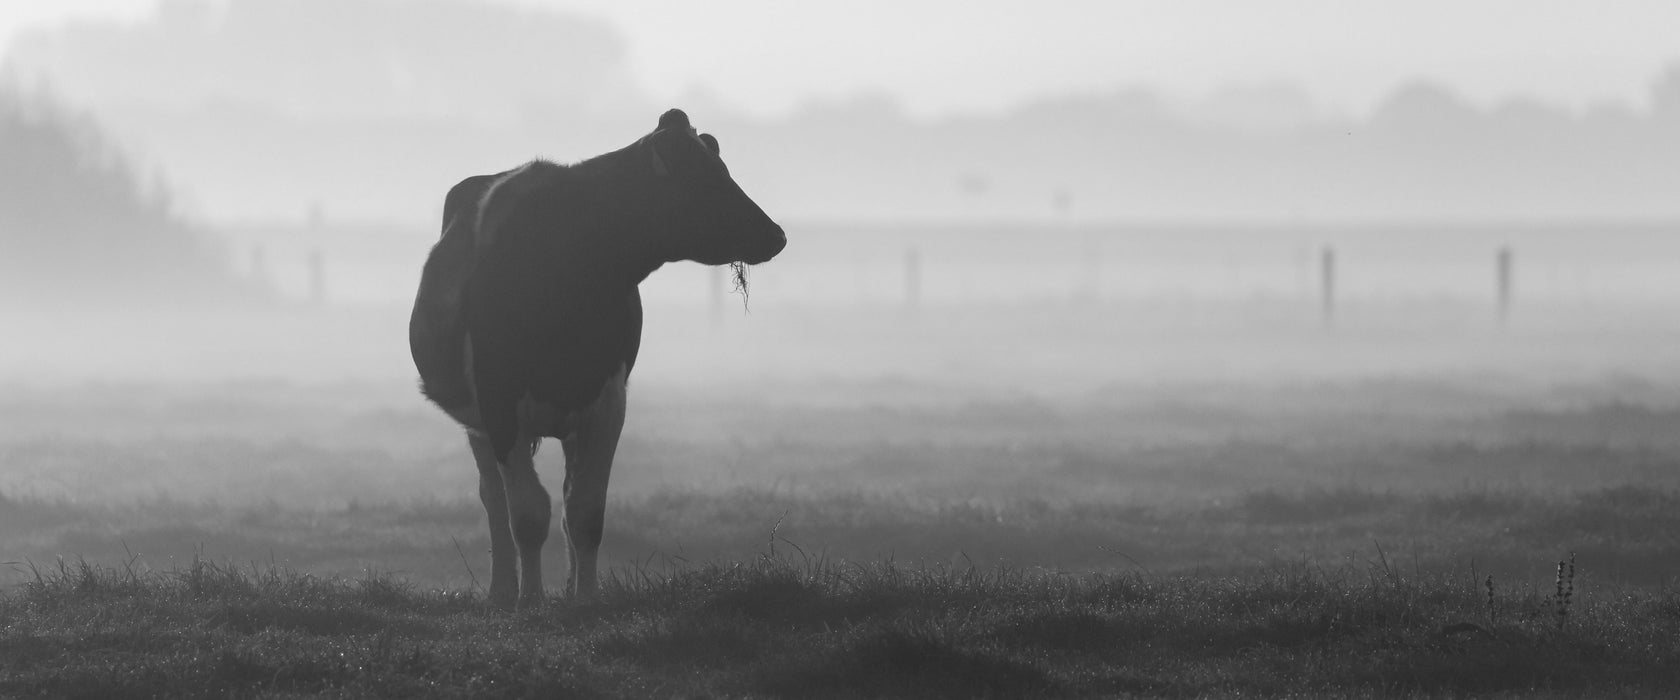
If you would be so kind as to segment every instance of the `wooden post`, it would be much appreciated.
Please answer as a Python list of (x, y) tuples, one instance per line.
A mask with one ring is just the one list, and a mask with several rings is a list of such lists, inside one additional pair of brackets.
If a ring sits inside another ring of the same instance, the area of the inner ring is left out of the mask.
[(311, 303), (318, 305), (324, 304), (326, 296), (325, 287), (324, 255), (319, 248), (310, 250), (307, 257), (307, 264), (309, 276), (309, 298)]
[(261, 243), (257, 243), (252, 246), (250, 261), (250, 278), (265, 286), (269, 283), (265, 248)]
[(920, 306), (922, 280), (921, 279), (921, 257), (918, 249), (910, 246), (905, 253), (904, 292), (906, 309), (915, 310)]
[(1499, 320), (1502, 324), (1508, 321), (1513, 299), (1513, 252), (1509, 246), (1501, 246), (1496, 253), (1496, 285), (1498, 316)]
[(1094, 232), (1088, 232), (1084, 235), (1081, 256), (1081, 276), (1076, 300), (1087, 303), (1097, 303), (1101, 296), (1101, 269), (1102, 257), (1100, 245)]
[(1325, 246), (1321, 252), (1320, 276), (1321, 288), (1321, 310), (1323, 323), (1328, 326), (1334, 323), (1336, 275), (1336, 254), (1333, 247)]

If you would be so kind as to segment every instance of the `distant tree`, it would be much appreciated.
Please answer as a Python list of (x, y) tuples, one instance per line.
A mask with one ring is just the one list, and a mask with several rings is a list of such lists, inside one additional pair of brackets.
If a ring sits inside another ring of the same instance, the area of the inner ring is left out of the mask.
[(1669, 66), (1653, 87), (1652, 92), (1652, 113), (1659, 118), (1670, 120), (1680, 120), (1680, 61)]
[(21, 294), (78, 300), (186, 298), (230, 290), (232, 283), (217, 254), (193, 227), (172, 214), (164, 190), (144, 186), (131, 163), (89, 118), (58, 107), (46, 98), (24, 96), (9, 90), (0, 90), (0, 289), (11, 302)]
[(1413, 82), (1396, 89), (1376, 110), (1372, 118), (1372, 126), (1410, 133), (1435, 133), (1460, 131), (1476, 125), (1483, 117), (1480, 113), (1455, 93), (1443, 87), (1427, 82)]
[(635, 91), (628, 44), (608, 23), (588, 17), (481, 0), (169, 0), (148, 17), (131, 22), (81, 22), (19, 33), (6, 52), (5, 63), (23, 77), (48, 76), (70, 100), (106, 109), (139, 107), (167, 112), (195, 110), (210, 102), (266, 107), (307, 119), (466, 118), (502, 125), (527, 119), (553, 127), (586, 114), (640, 114), (649, 108)]

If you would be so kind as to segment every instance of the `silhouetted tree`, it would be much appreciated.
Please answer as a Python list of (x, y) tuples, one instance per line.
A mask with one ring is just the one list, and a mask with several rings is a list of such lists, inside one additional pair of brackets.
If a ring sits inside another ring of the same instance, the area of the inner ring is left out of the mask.
[(0, 90), (0, 290), (14, 302), (20, 293), (31, 296), (25, 300), (114, 298), (129, 299), (188, 298), (214, 290), (227, 292), (232, 285), (217, 256), (195, 230), (171, 214), (164, 191), (143, 186), (130, 163), (89, 118), (71, 113), (46, 100)]
[(269, 106), (306, 118), (468, 117), (503, 124), (525, 118), (554, 127), (588, 113), (640, 114), (648, 110), (633, 90), (628, 45), (608, 24), (590, 18), (470, 0), (170, 0), (152, 17), (133, 23), (78, 22), (49, 31), (21, 32), (7, 52), (6, 62), (24, 78), (48, 74), (65, 94), (80, 102), (171, 110), (197, 107), (210, 101)]
[(1390, 128), (1412, 135), (1437, 134), (1461, 131), (1478, 123), (1482, 116), (1458, 95), (1440, 86), (1425, 82), (1415, 82), (1403, 86), (1393, 92), (1378, 108), (1371, 119), (1374, 128)]
[(1652, 113), (1658, 120), (1667, 120), (1671, 125), (1680, 120), (1680, 61), (1670, 65), (1652, 88)]

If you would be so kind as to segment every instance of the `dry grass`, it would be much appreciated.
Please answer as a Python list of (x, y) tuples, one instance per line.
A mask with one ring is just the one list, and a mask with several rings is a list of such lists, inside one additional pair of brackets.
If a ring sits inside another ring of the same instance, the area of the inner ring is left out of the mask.
[[(606, 541), (607, 585), (599, 602), (562, 601), (512, 615), (483, 607), (485, 532), (459, 436), (433, 413), (395, 408), (364, 388), (276, 385), (184, 390), (106, 386), (67, 396), (12, 393), (0, 416), (0, 696), (875, 697), (1164, 696), (1659, 696), (1680, 680), (1680, 449), (1658, 419), (1627, 421), (1628, 408), (1459, 400), (1413, 386), (1380, 388), (1385, 413), (1367, 413), (1372, 386), (1220, 397), (1232, 389), (1171, 391), (1172, 402), (1050, 404), (1036, 399), (782, 407), (652, 393), (620, 455)], [(42, 429), (76, 418), (103, 426), (99, 437)]]
[[(1331, 568), (1365, 560), (1380, 546), (1392, 562), (1409, 569), (1466, 570), (1472, 565), (1502, 581), (1552, 581), (1557, 558), (1578, 551), (1581, 566), (1595, 577), (1625, 585), (1652, 587), (1680, 579), (1680, 490), (1631, 486), (1572, 493), (1549, 494), (1477, 489), (1436, 494), (1340, 489), (1261, 490), (1201, 504), (1072, 503), (1030, 498), (993, 500), (847, 492), (741, 489), (716, 492), (669, 490), (612, 499), (602, 561), (612, 567), (666, 568), (687, 561), (742, 560), (763, 551), (767, 532), (813, 556), (843, 559), (1038, 567), (1077, 572), (1146, 571), (1161, 575), (1226, 573), (1280, 560)], [(115, 566), (138, 554), (148, 566), (181, 567), (198, 555), (218, 560), (271, 562), (320, 574), (355, 575), (370, 568), (399, 574), (421, 585), (465, 587), (485, 577), (487, 543), (481, 507), (475, 499), (353, 502), (337, 507), (299, 507), (268, 503), (234, 507), (158, 500), (118, 506), (0, 497), (0, 561), (41, 561), (64, 555)], [(563, 557), (550, 557), (550, 578), (563, 577)], [(0, 583), (23, 581), (23, 574), (0, 567)]]
[(1380, 565), (1324, 570), (1286, 563), (1226, 576), (1068, 575), (1018, 569), (922, 566), (783, 556), (689, 566), (665, 574), (624, 570), (608, 579), (598, 602), (558, 601), (513, 614), (492, 613), (469, 591), (419, 589), (392, 577), (323, 578), (270, 567), (239, 567), (198, 560), (183, 569), (159, 572), (66, 563), (40, 572), (0, 604), (0, 695), (217, 697), (268, 695), (483, 697), (916, 697), (1337, 695), (1342, 696), (1594, 695), (1659, 696), (1680, 681), (1680, 600), (1674, 592), (1581, 591), (1568, 627), (1555, 625), (1552, 599), (1533, 588), (1500, 590), (1505, 615), (1489, 621), (1477, 580), (1465, 576), (1413, 574)]

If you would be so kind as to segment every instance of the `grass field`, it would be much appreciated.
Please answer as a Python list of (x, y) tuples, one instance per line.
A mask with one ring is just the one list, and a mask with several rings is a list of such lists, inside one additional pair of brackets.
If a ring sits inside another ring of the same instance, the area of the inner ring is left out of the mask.
[(424, 590), (385, 575), (330, 580), (269, 567), (242, 568), (201, 562), (164, 574), (76, 565), (40, 571), (20, 591), (0, 600), (0, 694), (10, 696), (127, 697), (322, 696), (381, 697), (728, 697), (1411, 696), (1476, 695), (1662, 697), (1680, 682), (1680, 593), (1586, 589), (1579, 579), (1560, 579), (1556, 590), (1479, 584), (1473, 575), (1416, 574), (1376, 565), (1325, 570), (1289, 561), (1235, 575), (1151, 576), (849, 563), (767, 556), (729, 564), (686, 566), (663, 574), (619, 571), (595, 602), (562, 601), (518, 613), (493, 613), (472, 592)]
[[(40, 429), (86, 403), (84, 395), (12, 394), (0, 511), (0, 696), (279, 696), (929, 697), (1290, 695), (1661, 695), (1680, 679), (1680, 459), (1662, 400), (1567, 403), (1453, 392), (1424, 383), (1376, 383), (1301, 389), (1173, 391), (1173, 402), (1051, 404), (1022, 398), (921, 405), (823, 405), (794, 410), (650, 389), (622, 452), (604, 552), (612, 583), (598, 603), (557, 600), (533, 612), (492, 613), (482, 603), (487, 547), (469, 464), (453, 431), (422, 410), (393, 410), (356, 386), (325, 393), (283, 384), (231, 390), (109, 386), (89, 390), (134, 413), (96, 437)], [(1575, 558), (1565, 617), (1555, 591), (1557, 561)]]
[[(653, 338), (614, 475), (603, 561), (610, 584), (599, 602), (555, 600), (536, 610), (496, 614), (481, 604), (489, 557), (473, 469), (458, 430), (418, 399), (409, 380), (357, 319), (333, 319), (310, 343), (257, 354), (234, 341), (260, 324), (223, 326), (199, 359), (159, 356), (156, 378), (11, 377), (0, 395), (0, 696), (349, 696), (862, 697), (1663, 695), (1680, 680), (1680, 385), (1663, 354), (1673, 338), (1555, 330), (1417, 337), (1381, 328), (1255, 338), (1194, 320), (1157, 346), (1136, 347), (1148, 334), (1102, 331), (1051, 343), (1063, 355), (1007, 368), (989, 365), (1017, 350), (961, 319), (920, 342), (894, 325), (905, 366), (845, 351), (837, 329), (798, 360), (735, 349), (732, 327), (689, 346)], [(1161, 360), (1162, 377), (1059, 371), (1057, 361), (1099, 368), (1109, 347)], [(720, 372), (691, 382), (672, 369), (674, 347)], [(260, 372), (239, 363), (252, 356), (295, 360), (307, 367)], [(1556, 591), (1558, 561), (1574, 560), (1565, 608)], [(558, 449), (539, 453), (539, 468), (556, 483)], [(564, 580), (563, 557), (549, 555), (549, 581)], [(66, 371), (94, 355), (66, 347)], [(769, 348), (794, 340), (747, 336)]]

